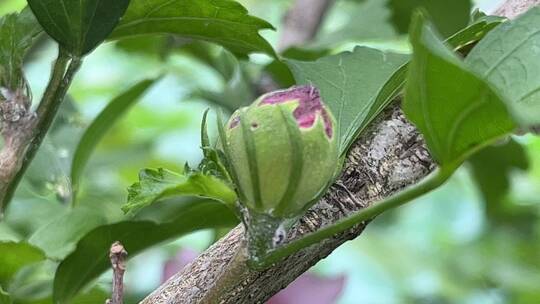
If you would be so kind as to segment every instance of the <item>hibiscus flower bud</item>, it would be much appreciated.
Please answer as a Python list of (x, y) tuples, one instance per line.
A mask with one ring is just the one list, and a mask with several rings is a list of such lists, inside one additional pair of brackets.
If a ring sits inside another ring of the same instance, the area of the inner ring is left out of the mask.
[(282, 219), (290, 219), (302, 214), (326, 187), (333, 176), (338, 164), (338, 141), (336, 134), (336, 123), (334, 117), (323, 102), (317, 89), (311, 86), (298, 86), (285, 90), (269, 93), (262, 96), (251, 105), (237, 110), (225, 126), (225, 139), (227, 158), (234, 173), (241, 200), (241, 204), (251, 212), (263, 214)]

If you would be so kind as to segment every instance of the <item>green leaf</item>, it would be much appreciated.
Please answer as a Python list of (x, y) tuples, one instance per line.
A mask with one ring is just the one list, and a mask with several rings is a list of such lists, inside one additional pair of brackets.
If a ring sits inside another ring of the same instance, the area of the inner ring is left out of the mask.
[(85, 167), (89, 159), (95, 148), (106, 133), (134, 103), (138, 101), (143, 94), (147, 91), (149, 87), (155, 83), (156, 79), (147, 79), (139, 82), (112, 100), (98, 116), (94, 120), (84, 133), (78, 145), (73, 157), (71, 169), (71, 180), (74, 193), (73, 201), (79, 186), (80, 178)]
[(72, 54), (78, 56), (83, 56), (91, 51), (106, 39), (115, 27), (126, 10), (130, 0), (117, 0), (113, 1), (97, 0), (82, 0), (78, 1), (68, 0), (28, 0), (28, 3), (38, 20), (47, 33)]
[(400, 33), (407, 33), (411, 20), (412, 13), (420, 7), (427, 11), (434, 21), (436, 28), (438, 28), (443, 36), (447, 37), (455, 33), (466, 26), (469, 21), (472, 6), (470, 0), (454, 0), (450, 1), (446, 0), (390, 0), (389, 5), (392, 11), (392, 21)]
[(2, 289), (1, 285), (0, 288), (0, 304), (12, 304), (12, 301), (10, 295)]
[(69, 303), (72, 298), (89, 283), (110, 268), (108, 254), (109, 248), (113, 242), (120, 241), (129, 253), (130, 259), (145, 249), (170, 239), (201, 229), (229, 227), (237, 223), (237, 219), (228, 207), (220, 203), (211, 201), (194, 201), (182, 204), (175, 212), (176, 217), (173, 221), (161, 224), (149, 221), (126, 221), (98, 227), (87, 234), (80, 240), (75, 251), (62, 261), (56, 272), (54, 286), (54, 303), (62, 304)]
[(233, 206), (236, 201), (236, 195), (234, 191), (227, 183), (212, 175), (208, 175), (198, 171), (191, 171), (180, 174), (161, 168), (157, 170), (145, 169), (140, 172), (139, 177), (139, 181), (131, 186), (128, 190), (128, 202), (121, 208), (124, 212), (132, 214), (137, 212), (141, 209), (161, 199), (174, 196), (195, 196), (212, 199)]
[[(346, 52), (331, 56), (324, 57), (316, 61), (310, 62), (305, 62), (293, 60), (286, 60), (298, 84), (312, 84), (320, 90), (323, 100), (329, 107), (336, 118), (338, 125), (338, 132), (340, 140), (340, 152), (345, 153), (356, 137), (369, 123), (397, 94), (401, 88), (403, 82), (397, 81), (391, 81), (394, 73), (404, 66), (408, 59), (408, 55), (384, 52), (374, 49), (363, 47), (356, 47), (353, 52)], [(385, 87), (390, 80), (390, 87)]]
[(130, 5), (124, 17), (111, 36), (112, 40), (139, 35), (150, 34), (175, 34), (183, 37), (208, 41), (219, 44), (236, 54), (246, 55), (252, 52), (261, 52), (275, 57), (275, 52), (269, 43), (258, 34), (261, 29), (274, 29), (270, 24), (263, 20), (249, 15), (246, 9), (236, 1), (224, 0), (132, 0)]
[[(54, 274), (58, 265), (50, 261), (43, 261), (25, 268), (18, 272), (9, 287), (11, 297), (16, 304), (49, 304), (53, 303), (52, 295), (53, 291)], [(110, 296), (98, 287), (93, 287), (88, 291), (78, 294), (69, 304), (84, 304), (105, 303), (105, 300)]]
[(11, 241), (16, 242), (21, 240), (21, 236), (17, 232), (13, 230), (13, 228), (4, 221), (0, 223), (0, 241)]
[(105, 303), (105, 301), (109, 298), (109, 294), (104, 291), (98, 288), (94, 288), (89, 291), (85, 293), (80, 294), (76, 297), (75, 297), (71, 303), (74, 304), (86, 304)]
[(32, 45), (34, 39), (41, 31), (40, 27), (32, 13), (29, 9), (25, 9), (20, 13), (15, 13), (4, 16), (0, 19), (0, 87), (8, 88), (14, 91), (15, 89), (22, 88), (26, 85), (22, 70), (24, 57), (27, 51)]
[[(374, 105), (366, 116), (364, 123), (359, 125), (352, 125), (350, 129), (355, 130), (354, 135), (344, 139), (349, 143), (341, 148), (342, 153), (346, 151), (352, 142), (371, 120), (375, 116), (395, 97), (400, 93), (405, 81), (407, 68), (407, 64), (403, 64), (393, 73), (380, 90), (377, 95), (377, 99), (374, 103)], [(455, 48), (454, 49), (462, 51), (466, 47), (480, 40), (492, 29), (502, 21), (494, 18), (488, 21), (482, 20), (460, 31), (446, 41)], [(267, 67), (273, 69), (268, 71), (275, 77), (278, 73), (285, 78), (276, 77), (279, 79), (285, 79), (286, 86), (292, 85), (288, 79), (287, 75), (291, 73), (287, 65), (283, 64), (277, 64), (278, 61), (275, 61)], [(314, 53), (312, 57), (302, 58), (294, 58), (304, 60), (314, 60), (313, 56), (318, 56)], [(335, 103), (333, 107), (338, 107)]]
[(504, 23), (492, 31), (474, 48), (466, 59), (466, 63), (476, 72), (491, 83), (505, 99), (507, 105), (519, 124), (526, 126), (540, 125), (540, 73), (537, 73), (540, 69), (540, 7), (533, 7), (526, 13), (515, 20)]
[(508, 192), (510, 185), (510, 174), (515, 170), (526, 170), (529, 166), (529, 161), (525, 149), (512, 138), (509, 142), (502, 144), (487, 147), (472, 156), (469, 160), (474, 178), (478, 185), (484, 199), (487, 213), (490, 217), (495, 216), (504, 216), (505, 211), (502, 207), (504, 198)]
[(467, 69), (464, 63), (449, 49), (445, 46), (429, 24), (426, 24), (423, 16), (418, 14), (412, 27), (411, 34), (411, 41), (414, 52), (409, 68), (405, 99), (403, 106), (406, 115), (418, 128), (423, 134), (432, 155), (439, 165), (453, 170), (473, 152), (479, 148), (512, 131), (514, 126), (500, 97), (492, 90), (488, 84)]
[(463, 49), (467, 46), (473, 45), (477, 42), (483, 39), (489, 32), (495, 28), (500, 24), (506, 20), (500, 17), (492, 16), (486, 16), (485, 18), (481, 18), (455, 34), (450, 37), (446, 40), (447, 43), (454, 47), (455, 50)]
[(494, 15), (488, 15), (482, 11), (481, 11), (477, 8), (472, 12), (471, 16), (471, 20), (470, 24), (475, 24), (483, 22), (490, 24), (490, 23), (494, 23), (498, 24), (502, 22), (509, 20), (505, 17)]
[[(60, 204), (56, 201), (42, 197), (41, 194), (36, 195), (36, 191), (28, 191), (20, 195), (21, 199), (16, 200), (16, 202), (8, 208), (3, 223), (7, 224), (22, 237), (25, 238), (29, 237), (38, 229), (49, 222), (53, 218), (64, 211), (65, 207)], [(32, 198), (31, 195), (35, 196), (39, 196), (39, 198)], [(28, 184), (25, 188), (31, 188)]]
[[(341, 128), (340, 135), (342, 139), (341, 153), (345, 153), (354, 140), (376, 115), (391, 101), (400, 93), (405, 81), (408, 56), (382, 52), (366, 48), (356, 48), (352, 54), (346, 53), (325, 57), (313, 63), (293, 60), (286, 60), (298, 83), (313, 83), (321, 89), (325, 102), (330, 106)], [(487, 21), (483, 20), (459, 32), (448, 39), (448, 43), (458, 50), (479, 40), (492, 29), (499, 24), (500, 20), (491, 19)], [(347, 81), (348, 89), (342, 90), (336, 80)], [(345, 59), (349, 59), (342, 64), (347, 68), (341, 69), (337, 63)], [(387, 60), (387, 65), (380, 69), (380, 60)], [(356, 86), (355, 83), (361, 83), (365, 86)], [(362, 108), (363, 105), (367, 105), (369, 110)], [(280, 73), (284, 74), (283, 68)]]
[(85, 206), (78, 206), (55, 218), (50, 222), (39, 229), (31, 236), (28, 242), (44, 251), (47, 257), (54, 259), (61, 259), (73, 251), (79, 239), (91, 230), (98, 226), (106, 224), (107, 220), (103, 212), (94, 206), (89, 207)]
[[(294, 76), (292, 75), (291, 71), (285, 62), (281, 59), (275, 59), (269, 64), (265, 66), (264, 71), (269, 74), (276, 83), (282, 88), (287, 88), (295, 84)], [(302, 61), (313, 61), (325, 56), (330, 55), (330, 49), (304, 49), (296, 47), (291, 47), (284, 51), (281, 55), (282, 58), (299, 60)]]
[(201, 148), (203, 152), (204, 157), (198, 167), (199, 171), (207, 175), (212, 175), (228, 182), (232, 184), (231, 178), (228, 171), (225, 166), (224, 161), (225, 157), (221, 157), (220, 154), (221, 151), (211, 146), (207, 128), (207, 118), (209, 109), (204, 112), (204, 113), (201, 125)]
[(23, 267), (43, 260), (45, 257), (42, 251), (26, 243), (20, 242), (21, 243), (11, 242), (0, 242), (0, 285), (4, 285)]
[(18, 304), (39, 304), (52, 303), (52, 285), (54, 272), (57, 266), (56, 264), (45, 259), (44, 261), (38, 262), (23, 268), (15, 275), (9, 287), (10, 294), (14, 302)]

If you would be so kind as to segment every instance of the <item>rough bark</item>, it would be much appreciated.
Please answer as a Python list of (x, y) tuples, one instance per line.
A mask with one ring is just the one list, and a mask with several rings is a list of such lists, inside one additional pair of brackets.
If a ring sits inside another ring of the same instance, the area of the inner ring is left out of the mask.
[(2, 215), (2, 200), (7, 190), (9, 183), (14, 179), (24, 160), (23, 156), (31, 139), (37, 122), (35, 113), (30, 110), (30, 102), (25, 94), (22, 90), (12, 91), (4, 88), (0, 94), (0, 134), (4, 141), (2, 149), (0, 151), (0, 220)]
[[(366, 132), (358, 139), (349, 152), (341, 176), (322, 199), (313, 207), (307, 213), (291, 231), (288, 240), (294, 239), (328, 225), (397, 191), (408, 185), (412, 185), (425, 176), (435, 167), (417, 130), (403, 116), (398, 103), (382, 113)], [(239, 274), (235, 284), (232, 288), (221, 290), (220, 303), (241, 304), (262, 303), (279, 291), (343, 243), (358, 236), (369, 223), (365, 222), (345, 232), (303, 250), (274, 265), (265, 271), (254, 271), (246, 267), (240, 271), (234, 270)], [(170, 279), (140, 303), (146, 304), (177, 303), (208, 303), (206, 296), (209, 292), (215, 292), (215, 287), (220, 285), (221, 279), (228, 270), (228, 264), (236, 255), (244, 239), (243, 226), (239, 226), (203, 253), (194, 261)], [(512, 18), (533, 6), (539, 4), (540, 0), (507, 0), (496, 13)]]
[(512, 19), (516, 17), (524, 12), (530, 8), (535, 6), (540, 5), (540, 0), (506, 0), (503, 5), (502, 5), (493, 13), (496, 15), (503, 16)]

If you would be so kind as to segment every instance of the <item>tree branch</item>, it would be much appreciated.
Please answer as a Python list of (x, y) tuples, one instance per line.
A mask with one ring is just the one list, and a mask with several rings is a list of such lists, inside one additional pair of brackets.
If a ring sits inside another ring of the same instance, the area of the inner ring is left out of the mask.
[(510, 19), (513, 19), (526, 11), (530, 8), (535, 6), (540, 5), (540, 0), (507, 0), (492, 14), (506, 17)]
[[(417, 130), (405, 118), (397, 103), (384, 111), (360, 137), (349, 151), (341, 176), (318, 203), (310, 209), (288, 235), (288, 240), (295, 239), (330, 224), (394, 193), (426, 176), (435, 166)], [(221, 288), (219, 300), (212, 303), (228, 303), (232, 304), (247, 303), (263, 303), (343, 243), (358, 236), (369, 222), (364, 222), (346, 232), (304, 249), (263, 271), (255, 271), (244, 265), (242, 269), (238, 270), (238, 257), (245, 256), (238, 250), (243, 250), (244, 230), (241, 224), (199, 256), (196, 260), (170, 279), (140, 303), (145, 304), (176, 303), (208, 303), (206, 295), (215, 292), (217, 287)], [(503, 16), (513, 18), (527, 9), (538, 4), (540, 0), (507, 0), (497, 12)], [(238, 275), (233, 284), (229, 284), (224, 288), (221, 280), (232, 267)], [(313, 32), (308, 35), (294, 35), (298, 37), (313, 37)], [(282, 41), (302, 41), (296, 40), (283, 38)], [(281, 45), (295, 44), (287, 42)], [(303, 24), (300, 19), (296, 24)]]
[(0, 152), (0, 219), (6, 206), (12, 198), (19, 183), (42, 143), (70, 86), (73, 79), (81, 64), (81, 60), (77, 58), (72, 58), (63, 50), (59, 48), (59, 54), (52, 71), (48, 86), (35, 113), (30, 110), (31, 99), (20, 91), (3, 93), (5, 100), (0, 108), (2, 125), (0, 130), (4, 139), (4, 146)]

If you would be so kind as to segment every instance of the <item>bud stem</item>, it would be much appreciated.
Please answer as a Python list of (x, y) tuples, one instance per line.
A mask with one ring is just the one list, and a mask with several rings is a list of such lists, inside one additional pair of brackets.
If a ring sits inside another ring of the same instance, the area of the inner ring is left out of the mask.
[(286, 235), (282, 219), (276, 218), (267, 214), (255, 212), (250, 210), (249, 213), (249, 218), (246, 222), (247, 232), (247, 246), (249, 258), (252, 261), (260, 261), (264, 257), (283, 241)]

